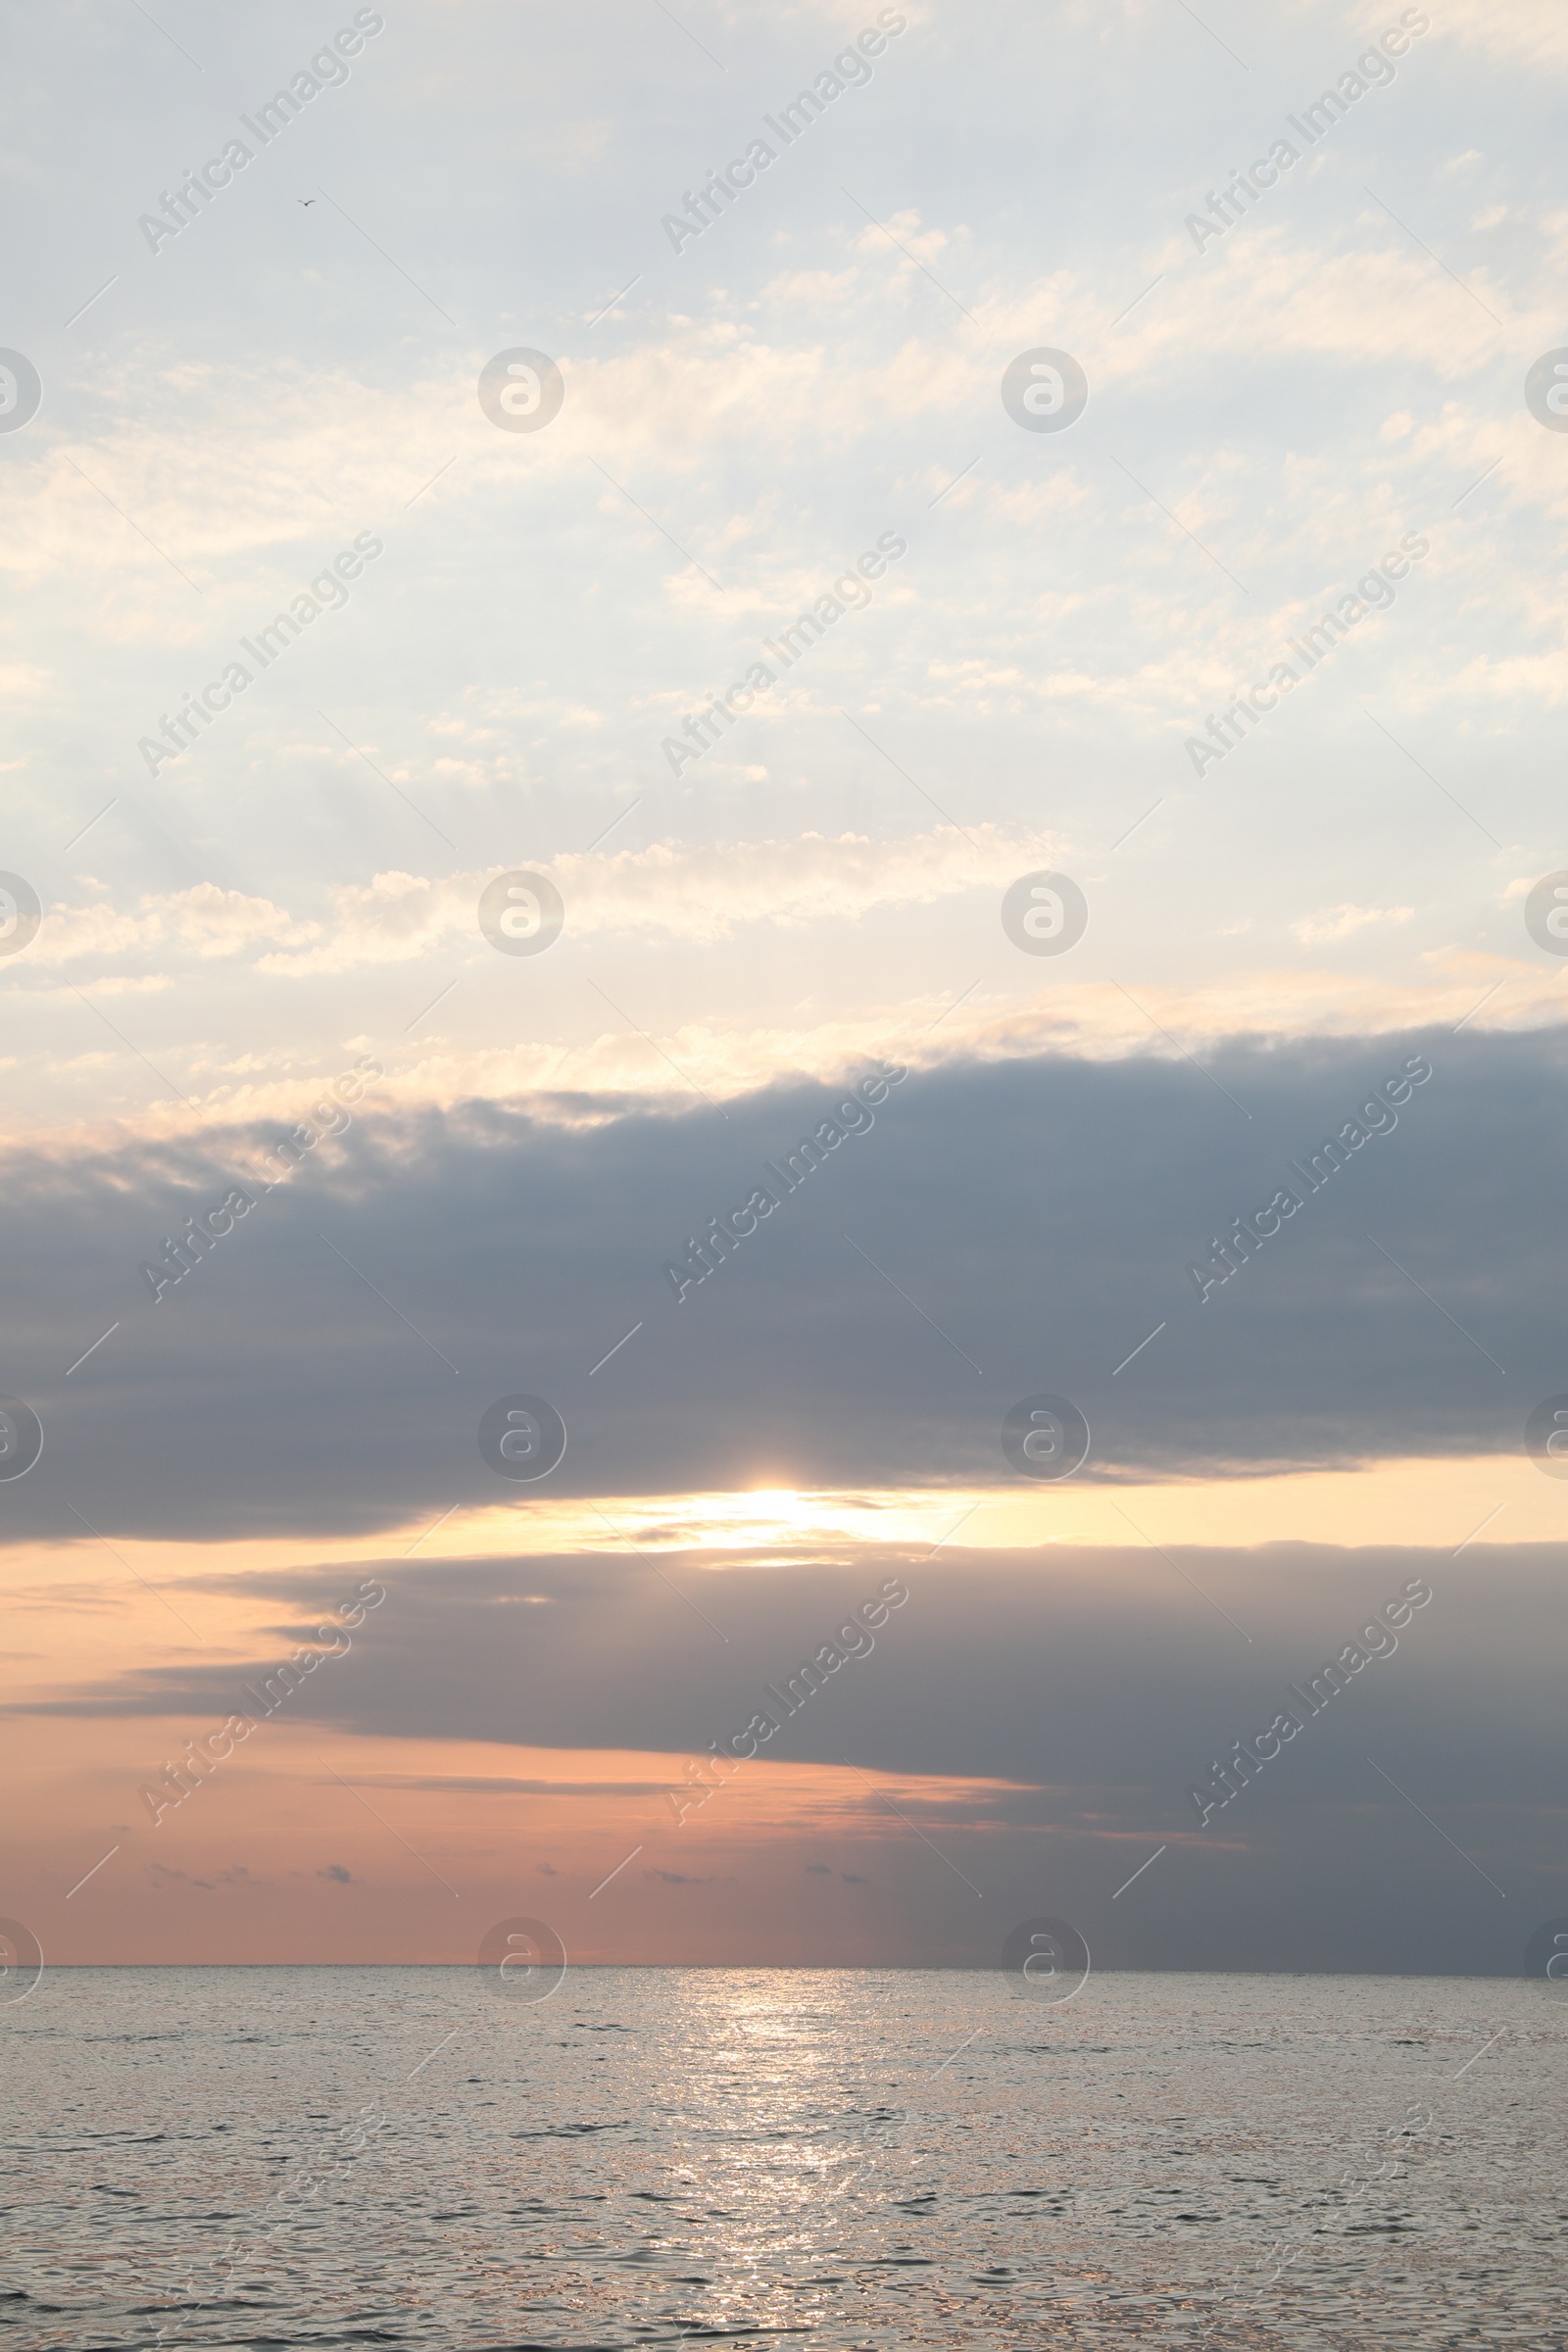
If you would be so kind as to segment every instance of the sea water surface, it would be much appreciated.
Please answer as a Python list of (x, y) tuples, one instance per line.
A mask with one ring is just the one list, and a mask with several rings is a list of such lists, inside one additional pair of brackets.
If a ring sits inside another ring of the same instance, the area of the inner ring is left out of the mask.
[(547, 2000), (498, 1998), (474, 1970), (389, 1967), (49, 1970), (28, 1999), (1, 2008), (0, 2342), (24, 2352), (59, 2347), (653, 2346), (702, 2339), (841, 2347), (1128, 2346), (1369, 2348), (1567, 2345), (1568, 2194), (1562, 2153), (1568, 2004), (1545, 1983), (1452, 1979), (1094, 1975), (1074, 2000), (1054, 2005), (987, 1973), (609, 1969), (570, 1971)]

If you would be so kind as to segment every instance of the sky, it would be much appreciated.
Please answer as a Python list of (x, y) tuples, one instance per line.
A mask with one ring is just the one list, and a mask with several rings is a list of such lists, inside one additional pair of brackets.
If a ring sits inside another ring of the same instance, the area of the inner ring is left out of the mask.
[(216, 20), (183, 0), (70, 0), (19, 26), (0, 159), (12, 262), (0, 318), (0, 571), (9, 590), (1, 770), (0, 1570), (5, 1601), (0, 1936), (53, 1963), (470, 1961), (498, 1925), (540, 1920), (572, 1962), (991, 1966), (1020, 1922), (1066, 1919), (1104, 1967), (1509, 1973), (1568, 1898), (1558, 1756), (1568, 1306), (1560, 1256), (1568, 851), (1560, 789), (1568, 480), (1568, 220), (1555, 165), (1568, 26), (1546, 0), (1413, 8), (1135, 0), (1039, 9), (617, 0), (589, 16), (466, 0)]

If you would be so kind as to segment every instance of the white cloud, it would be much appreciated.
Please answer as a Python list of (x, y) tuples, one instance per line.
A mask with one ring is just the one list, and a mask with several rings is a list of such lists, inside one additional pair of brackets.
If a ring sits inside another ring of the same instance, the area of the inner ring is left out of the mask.
[(318, 935), (319, 925), (297, 922), (267, 901), (204, 882), (172, 895), (140, 897), (132, 913), (123, 913), (105, 902), (75, 906), (54, 905), (28, 953), (30, 961), (47, 966), (92, 958), (112, 958), (134, 951), (181, 951), (201, 960), (235, 956), (260, 943), (300, 946)]
[[(573, 936), (683, 940), (710, 947), (760, 923), (789, 928), (859, 922), (875, 911), (920, 906), (979, 888), (1000, 893), (1018, 872), (1049, 858), (1050, 835), (1017, 835), (990, 825), (975, 829), (972, 840), (952, 827), (889, 842), (853, 834), (758, 841), (708, 848), (663, 841), (643, 850), (560, 857), (544, 867), (567, 904), (566, 924)], [(494, 868), (439, 878), (391, 871), (334, 891), (334, 919), (299, 950), (263, 956), (261, 970), (293, 977), (417, 959), (454, 945), (480, 946), (475, 906)]]
[(1568, 19), (1553, 0), (1510, 0), (1507, 7), (1498, 7), (1490, 0), (1445, 0), (1437, 20), (1443, 33), (1482, 49), (1501, 63), (1568, 76)]
[(1291, 930), (1306, 947), (1335, 943), (1370, 924), (1385, 922), (1403, 923), (1411, 920), (1414, 910), (1411, 906), (1382, 907), (1363, 907), (1348, 903), (1292, 923)]

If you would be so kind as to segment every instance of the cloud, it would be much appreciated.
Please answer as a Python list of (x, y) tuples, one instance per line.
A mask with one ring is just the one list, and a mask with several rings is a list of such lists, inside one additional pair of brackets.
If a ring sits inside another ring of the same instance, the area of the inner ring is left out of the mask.
[(355, 1776), (355, 1787), (434, 1793), (457, 1793), (466, 1796), (547, 1795), (556, 1798), (587, 1798), (662, 1796), (665, 1784), (661, 1780), (582, 1780), (423, 1773), (361, 1772)]
[[(689, 1109), (566, 1100), (558, 1118), (505, 1103), (365, 1117), (258, 1203), (155, 1304), (138, 1266), (255, 1167), (260, 1139), (242, 1134), (71, 1159), (13, 1152), (8, 1174), (14, 1362), (51, 1435), (39, 1465), (7, 1494), (10, 1534), (57, 1533), (68, 1498), (97, 1526), (187, 1535), (428, 1524), (456, 1504), (520, 1501), (480, 1457), (476, 1430), (487, 1405), (522, 1386), (553, 1400), (570, 1434), (552, 1495), (996, 1483), (1006, 1411), (1043, 1387), (1074, 1397), (1093, 1431), (1090, 1479), (1362, 1461), (1397, 1453), (1518, 1450), (1527, 1412), (1561, 1382), (1555, 1297), (1539, 1272), (1555, 1249), (1553, 1175), (1565, 1152), (1562, 1035), (1494, 1036), (1461, 1034), (1237, 1048), (1194, 1059), (955, 1061), (911, 1074), (794, 1190), (764, 1171), (815, 1132), (844, 1091), (803, 1083)], [(678, 1300), (664, 1266), (761, 1185), (779, 1204)], [(1435, 1074), (1396, 1111), (1356, 1113), (1421, 1046)], [(1302, 1202), (1271, 1241), (1233, 1238), (1284, 1186)], [(1362, 1139), (1313, 1191), (1303, 1162), (1343, 1131)]]
[(1348, 904), (1343, 904), (1313, 916), (1305, 917), (1291, 926), (1296, 937), (1308, 946), (1336, 943), (1367, 925), (1382, 922), (1403, 923), (1411, 919), (1415, 909), (1409, 906), (1382, 907), (1363, 907)]
[[(966, 836), (951, 827), (891, 842), (851, 834), (701, 846), (664, 841), (639, 851), (563, 857), (543, 867), (563, 895), (573, 934), (714, 944), (760, 923), (799, 930), (810, 924), (858, 922), (880, 910), (924, 906), (976, 889), (1000, 894), (1018, 872), (1050, 860), (1052, 836), (982, 825)], [(259, 969), (279, 977), (344, 972), (463, 948), (490, 956), (480, 940), (475, 907), (493, 869), (434, 879), (401, 872), (378, 873), (368, 884), (338, 887), (331, 925), (309, 927), (313, 945), (261, 957)]]
[(202, 961), (238, 955), (260, 944), (301, 946), (319, 935), (318, 923), (298, 923), (266, 900), (205, 882), (174, 894), (141, 896), (132, 914), (123, 914), (105, 902), (71, 907), (63, 902), (50, 907), (28, 960), (44, 967), (90, 958), (109, 960), (134, 953), (184, 954)]
[[(475, 1098), (534, 1100), (549, 1121), (598, 1121), (662, 1097), (681, 1109), (698, 1089), (719, 1101), (759, 1093), (783, 1070), (832, 1083), (863, 1060), (867, 1038), (917, 1066), (970, 1058), (1004, 1061), (1047, 1053), (1120, 1059), (1312, 1038), (1365, 1039), (1473, 1024), (1479, 1032), (1529, 1031), (1557, 1021), (1561, 975), (1522, 956), (1462, 950), (1428, 951), (1420, 978), (1343, 969), (1315, 958), (1304, 968), (1253, 963), (1207, 979), (1159, 979), (1130, 993), (1102, 979), (1059, 980), (1020, 998), (1015, 975), (996, 974), (961, 991), (921, 964), (906, 991), (876, 989), (841, 1007), (808, 995), (794, 1019), (757, 1021), (719, 1005), (662, 1031), (657, 1044), (602, 999), (592, 996), (583, 1042), (508, 1037), (487, 1045), (440, 1035), (439, 1015), (409, 1041), (407, 1020), (387, 1037), (341, 1037), (322, 1050), (256, 1054), (215, 1045), (187, 1052), (190, 1095), (164, 1094), (139, 1109), (133, 1121), (102, 1118), (103, 1077), (116, 1065), (116, 1052), (78, 1056), (70, 1066), (92, 1080), (93, 1120), (41, 1130), (23, 1149), (91, 1160), (131, 1134), (172, 1142), (204, 1135), (216, 1149), (239, 1120), (270, 1120), (270, 1133), (232, 1138), (236, 1150), (271, 1149), (355, 1055), (375, 1044), (390, 1063), (374, 1094), (415, 1113), (431, 1104), (465, 1115)], [(94, 985), (94, 995), (170, 985), (151, 979)], [(997, 903), (983, 900), (984, 935), (990, 943)], [(1511, 899), (1532, 887), (1530, 876), (1498, 894)]]
[(1479, 47), (1495, 59), (1523, 67), (1533, 74), (1544, 72), (1568, 78), (1568, 24), (1554, 7), (1536, 5), (1501, 12), (1487, 5), (1487, 0), (1453, 0), (1443, 12), (1443, 28), (1460, 41)]
[[(922, 1838), (995, 1899), (1038, 1886), (1045, 1856), (1067, 1917), (1088, 1887), (1118, 1936), (1108, 1894), (1162, 1842), (1169, 1887), (1145, 1886), (1164, 1940), (1141, 1948), (1211, 1966), (1228, 1936), (1255, 1967), (1335, 1951), (1381, 1965), (1497, 1965), (1515, 1909), (1558, 1910), (1564, 1807), (1551, 1795), (1560, 1741), (1560, 1666), (1553, 1641), (1560, 1546), (1480, 1542), (1464, 1548), (1274, 1544), (1248, 1549), (1036, 1546), (1002, 1553), (872, 1544), (838, 1562), (720, 1565), (665, 1554), (668, 1583), (636, 1555), (386, 1562), (387, 1602), (301, 1705), (345, 1740), (489, 1743), (503, 1772), (518, 1737), (562, 1752), (565, 1778), (588, 1757), (667, 1759), (671, 1786), (684, 1780), (684, 1760), (746, 1726), (820, 1634), (889, 1574), (910, 1594), (878, 1631), (872, 1652), (842, 1667), (807, 1704), (771, 1711), (779, 1729), (713, 1803), (677, 1828), (658, 1795), (616, 1802), (608, 1869), (641, 1839), (650, 1883), (684, 1887), (798, 1877), (832, 1851), (841, 1881), (903, 1886), (911, 1868), (927, 1890), (911, 1900), (929, 1937), (933, 1883), (951, 1875)], [(224, 1719), (236, 1670), (201, 1660), (109, 1672), (63, 1702), (62, 1713)], [(1301, 1719), (1298, 1735), (1203, 1827), (1192, 1798), (1285, 1707)], [(253, 1593), (314, 1585), (318, 1611), (341, 1590), (336, 1567), (249, 1580)], [(1392, 1636), (1364, 1632), (1412, 1583), (1432, 1593)], [(1313, 1680), (1359, 1640), (1362, 1662), (1313, 1710)], [(315, 1803), (314, 1729), (301, 1726), (293, 1755), (302, 1801)], [(728, 1642), (701, 1627), (670, 1585), (697, 1591)], [(559, 1605), (523, 1616), (507, 1599), (543, 1583)], [(467, 1798), (455, 1788), (446, 1818), (463, 1821)], [(270, 1768), (290, 1777), (281, 1743)]]
[[(1553, 1652), (1538, 1639), (1557, 1573), (1552, 1545), (1475, 1543), (1466, 1550), (1291, 1544), (1154, 1551), (1130, 1533), (1127, 1545), (979, 1550), (864, 1544), (840, 1561), (730, 1562), (667, 1553), (662, 1575), (634, 1554), (581, 1553), (520, 1563), (504, 1557), (388, 1561), (376, 1569), (389, 1593), (346, 1657), (297, 1695), (296, 1720), (362, 1740), (484, 1742), (503, 1766), (518, 1736), (562, 1754), (562, 1779), (519, 1781), (522, 1792), (597, 1791), (668, 1826), (661, 1779), (624, 1776), (624, 1761), (667, 1756), (676, 1770), (762, 1709), (780, 1726), (760, 1763), (834, 1767), (835, 1806), (851, 1821), (886, 1815), (873, 1786), (836, 1769), (846, 1751), (861, 1771), (904, 1778), (903, 1808), (968, 1822), (1093, 1817), (1102, 1793), (1164, 1791), (1161, 1820), (1180, 1827), (1186, 1788), (1291, 1681), (1300, 1685), (1411, 1578), (1426, 1578), (1437, 1597), (1408, 1622), (1396, 1651), (1353, 1680), (1355, 1696), (1450, 1797), (1530, 1786), (1521, 1762), (1554, 1738)], [(172, 1663), (112, 1668), (59, 1695), (6, 1707), (7, 1715), (224, 1721), (246, 1669), (188, 1655)], [(908, 1589), (864, 1654), (828, 1673), (810, 1698), (791, 1704), (783, 1685), (831, 1625), (890, 1576)], [(468, 1783), (360, 1767), (354, 1786), (467, 1798)], [(508, 1598), (542, 1576), (559, 1605), (522, 1622)], [(289, 1574), (323, 1597), (341, 1590), (337, 1568)], [(623, 1774), (590, 1782), (581, 1770), (588, 1754), (614, 1757)], [(727, 1640), (702, 1626), (680, 1599), (694, 1589)], [(1277, 1773), (1254, 1793), (1285, 1802)], [(254, 1594), (279, 1580), (251, 1574), (244, 1583)], [(305, 1747), (298, 1768), (318, 1785)]]
[(319, 1879), (335, 1884), (345, 1886), (358, 1883), (346, 1866), (334, 1863), (317, 1871), (316, 1876)]

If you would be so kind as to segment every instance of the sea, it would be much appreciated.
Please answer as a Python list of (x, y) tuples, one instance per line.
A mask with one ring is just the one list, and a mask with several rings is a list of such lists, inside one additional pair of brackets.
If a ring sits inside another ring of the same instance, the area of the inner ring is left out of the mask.
[(386, 1967), (49, 1969), (26, 1998), (0, 2004), (0, 2344), (24, 2352), (119, 2347), (423, 2347), (425, 2352), (807, 2342), (827, 2352), (922, 2347), (1291, 2347), (1293, 2352), (1568, 2347), (1568, 2182), (1564, 2154), (1568, 1984), (1493, 1979), (1095, 1974), (1066, 1999), (989, 1972), (606, 1968), (525, 1972), (505, 1986), (469, 1968)]

